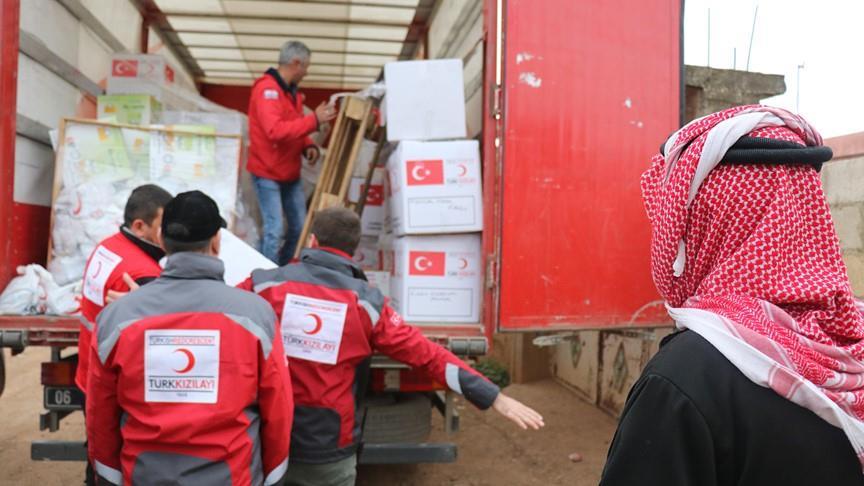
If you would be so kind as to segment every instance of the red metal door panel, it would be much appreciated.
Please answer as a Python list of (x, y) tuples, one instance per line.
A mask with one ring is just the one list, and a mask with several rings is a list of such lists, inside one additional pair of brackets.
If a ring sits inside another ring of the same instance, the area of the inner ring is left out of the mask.
[(663, 324), (662, 307), (649, 274), (649, 228), (640, 197), (639, 177), (665, 137), (677, 127), (680, 112), (681, 36), (681, 0), (553, 1), (507, 0), (503, 28), (504, 109), (503, 118), (503, 166), (500, 176), (502, 203), (500, 222), (501, 243), (498, 322), (501, 330), (564, 328), (591, 328)]

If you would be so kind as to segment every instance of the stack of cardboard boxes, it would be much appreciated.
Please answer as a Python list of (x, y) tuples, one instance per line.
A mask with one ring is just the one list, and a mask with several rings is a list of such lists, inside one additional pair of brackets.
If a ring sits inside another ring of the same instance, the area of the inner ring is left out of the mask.
[(394, 306), (409, 323), (479, 322), (480, 316), (482, 262), (480, 233), (483, 225), (480, 155), (478, 141), (466, 140), (463, 68), (460, 60), (391, 62), (385, 66), (386, 97), (384, 110), (388, 141), (395, 144), (385, 169), (376, 169), (364, 212), (364, 234), (377, 232), (377, 238), (364, 241), (357, 256), (361, 265), (376, 261), (375, 267), (384, 273), (366, 272), (383, 288), (391, 276), (389, 291)]

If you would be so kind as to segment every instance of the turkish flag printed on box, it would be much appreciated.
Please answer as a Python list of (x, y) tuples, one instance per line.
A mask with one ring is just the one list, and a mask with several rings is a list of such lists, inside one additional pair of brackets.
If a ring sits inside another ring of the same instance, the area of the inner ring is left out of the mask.
[(440, 185), (444, 184), (444, 173), (443, 160), (411, 160), (407, 162), (407, 185), (411, 186), (420, 185)]
[[(368, 190), (366, 200), (366, 206), (382, 206), (384, 203), (384, 191), (383, 184), (371, 184)], [(363, 189), (361, 185), (361, 193)]]
[(410, 268), (409, 266), (409, 275), (416, 276), (444, 276), (446, 268), (446, 252), (413, 251), (409, 253)]
[(116, 59), (112, 61), (112, 76), (117, 77), (137, 77), (138, 73), (138, 60), (130, 59)]

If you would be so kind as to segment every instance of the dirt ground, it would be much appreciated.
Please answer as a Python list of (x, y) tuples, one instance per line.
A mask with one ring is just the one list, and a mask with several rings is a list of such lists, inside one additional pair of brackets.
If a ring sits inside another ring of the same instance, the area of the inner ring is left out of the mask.
[[(505, 484), (514, 485), (596, 485), (615, 426), (614, 419), (584, 402), (551, 379), (523, 385), (513, 385), (506, 390), (508, 394), (533, 406), (543, 415), (547, 425), (541, 432), (523, 432), (493, 412), (480, 412), (464, 402), (460, 403), (461, 429), (451, 440), (458, 445), (458, 461), (452, 464), (405, 466), (373, 466), (360, 467), (358, 486), (392, 485), (397, 486), (477, 486)], [(83, 416), (78, 412), (63, 420), (58, 433), (38, 432), (38, 417), (42, 410), (41, 388), (39, 384), (40, 363), (50, 357), (47, 349), (32, 348), (12, 359), (6, 350), (7, 386), (0, 404), (0, 485), (78, 485), (83, 481), (84, 464), (77, 462), (34, 462), (30, 460), (30, 441), (40, 439), (80, 440), (83, 436)], [(447, 441), (439, 413), (433, 413), (434, 421), (433, 441)], [(582, 462), (574, 463), (567, 458), (574, 451), (584, 456)]]

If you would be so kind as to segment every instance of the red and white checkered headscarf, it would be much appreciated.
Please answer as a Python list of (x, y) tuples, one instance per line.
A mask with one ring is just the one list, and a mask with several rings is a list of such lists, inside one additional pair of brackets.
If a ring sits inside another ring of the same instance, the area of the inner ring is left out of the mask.
[(729, 147), (743, 136), (777, 139), (810, 146), (822, 145), (821, 137), (803, 119), (784, 110), (756, 105), (732, 108), (695, 120), (674, 134), (642, 178), (643, 197), (652, 227), (652, 273), (656, 284), (678, 326), (691, 329), (707, 339), (752, 381), (771, 389), (843, 429), (864, 465), (864, 324), (861, 305), (853, 295), (818, 172), (807, 165), (718, 165)]

